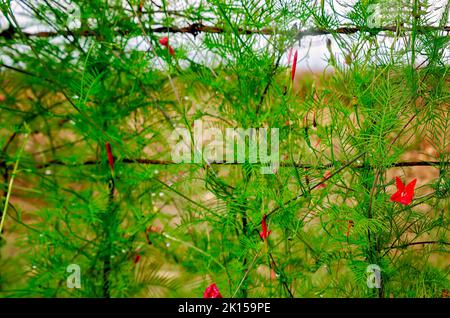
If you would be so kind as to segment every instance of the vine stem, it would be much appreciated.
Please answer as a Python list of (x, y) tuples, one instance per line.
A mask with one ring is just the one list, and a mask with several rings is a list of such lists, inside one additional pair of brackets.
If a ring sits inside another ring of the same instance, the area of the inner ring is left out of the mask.
[(216, 264), (221, 268), (224, 270), (226, 270), (225, 266), (218, 261), (218, 260), (208, 253), (199, 248), (192, 244), (179, 239), (168, 234), (163, 232), (161, 235), (168, 239), (186, 246), (209, 258)]
[(403, 244), (387, 247), (386, 249), (389, 251), (393, 249), (398, 249), (405, 248), (416, 245), (425, 245), (436, 244), (440, 244), (450, 246), (450, 242), (438, 241), (422, 241), (418, 242), (411, 242)]
[[(375, 196), (376, 189), (381, 173), (381, 169), (376, 169), (373, 183), (370, 192), (369, 199), (369, 203), (367, 213), (368, 220), (373, 218), (372, 212), (373, 206), (373, 200)], [(412, 115), (396, 136), (391, 142), (388, 147), (387, 151), (390, 151), (392, 147), (397, 141), (409, 125), (417, 116), (417, 114)], [(369, 245), (369, 259), (372, 252), (372, 243), (370, 227), (369, 229), (368, 227), (367, 234)], [(379, 291), (379, 297), (382, 298), (384, 297), (384, 288), (383, 286), (384, 282), (381, 276), (382, 282), (381, 280), (382, 287)], [(380, 250), (376, 247), (378, 254)]]
[(20, 160), (21, 157), (25, 146), (28, 140), (30, 130), (26, 123), (24, 123), (24, 125), (27, 131), (25, 135), (25, 139), (20, 149), (19, 148), (18, 156), (15, 163), (12, 174), (10, 179), (6, 196), (3, 211), (1, 216), (0, 227), (0, 240), (1, 238), (1, 234), (3, 230), (4, 225), (7, 213), (8, 205), (9, 207), (9, 202), (11, 195), (14, 181), (17, 173)]
[(110, 276), (111, 268), (112, 244), (111, 240), (110, 233), (111, 218), (113, 217), (114, 209), (114, 196), (115, 190), (114, 173), (111, 169), (111, 175), (108, 179), (109, 194), (108, 195), (108, 206), (106, 214), (104, 217), (103, 222), (104, 231), (106, 238), (105, 237), (106, 247), (106, 252), (104, 256), (103, 263), (103, 297), (107, 298), (111, 298), (111, 283)]
[(280, 273), (280, 277), (282, 280), (282, 284), (285, 288), (286, 290), (289, 294), (290, 298), (294, 298), (294, 296), (289, 287), (287, 283), (283, 278), (284, 277), (281, 277), (286, 275), (282, 272), (281, 271), (277, 265), (273, 257), (272, 253), (269, 252), (268, 254), (270, 259), (272, 262), (276, 271)]
[[(310, 191), (316, 188), (321, 184), (330, 179), (334, 176), (338, 174), (345, 169), (350, 166), (359, 159), (366, 153), (362, 151), (362, 153), (358, 155), (350, 161), (338, 169), (331, 173), (329, 177), (325, 178), (326, 177), (323, 178), (309, 189)], [(297, 196), (286, 201), (281, 205), (275, 208), (267, 214), (268, 217), (272, 215), (281, 209), (281, 208), (286, 206), (296, 201), (305, 195), (306, 192), (303, 192), (298, 195)]]
[(239, 290), (241, 286), (247, 277), (257, 258), (261, 252), (263, 248), (261, 248), (256, 254), (253, 259), (250, 265), (247, 269), (243, 277), (238, 285), (235, 290), (232, 296), (233, 299)]

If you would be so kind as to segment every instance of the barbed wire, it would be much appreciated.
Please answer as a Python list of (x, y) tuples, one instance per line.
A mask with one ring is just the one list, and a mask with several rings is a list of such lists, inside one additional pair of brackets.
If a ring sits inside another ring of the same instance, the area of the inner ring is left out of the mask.
[[(403, 27), (394, 25), (392, 26), (387, 26), (371, 28), (367, 27), (345, 26), (332, 29), (320, 28), (312, 28), (301, 30), (285, 31), (272, 28), (251, 29), (239, 28), (236, 31), (241, 34), (250, 35), (269, 35), (293, 33), (297, 39), (306, 36), (317, 36), (331, 34), (354, 34), (360, 32), (376, 35), (381, 32), (393, 32), (400, 34), (407, 32), (413, 32), (412, 28)], [(81, 36), (79, 37), (101, 36), (96, 30), (86, 30), (80, 29), (72, 30), (50, 31), (30, 32), (20, 32), (15, 28), (9, 25), (9, 28), (0, 32), (0, 37), (7, 39), (12, 39), (20, 33), (24, 36), (29, 38), (36, 37), (41, 38), (63, 36)], [(193, 23), (183, 27), (173, 26), (149, 28), (144, 31), (151, 33), (179, 33), (190, 34), (195, 36), (201, 33), (214, 33), (218, 34), (232, 32), (230, 30), (220, 26), (210, 26), (199, 23)], [(424, 33), (432, 31), (437, 31), (450, 32), (450, 26), (439, 27), (431, 26), (422, 26), (417, 28), (417, 33)], [(116, 29), (115, 33), (122, 36), (131, 34), (135, 34), (135, 30), (130, 30)]]
[[(293, 162), (280, 162), (280, 167), (294, 167), (306, 169), (315, 169), (320, 170), (338, 166), (343, 166), (347, 163), (343, 161), (336, 161), (338, 162), (325, 164), (316, 164)], [(193, 164), (197, 163), (180, 163), (169, 160), (146, 159), (142, 158), (124, 158), (117, 161), (126, 164), (133, 164), (156, 165), (172, 165)], [(428, 166), (440, 166), (438, 165), (450, 166), (450, 161), (446, 161), (442, 162), (438, 161), (405, 161), (403, 162), (396, 162), (391, 164), (388, 168), (401, 167)], [(81, 163), (70, 164), (59, 160), (51, 160), (49, 161), (35, 164), (37, 169), (41, 169), (56, 165), (67, 166), (73, 166), (96, 165), (101, 163), (101, 161), (92, 160), (88, 160)], [(210, 161), (210, 165), (237, 165), (242, 164), (236, 162)], [(352, 168), (361, 169), (370, 167), (370, 165), (359, 163), (351, 166)]]

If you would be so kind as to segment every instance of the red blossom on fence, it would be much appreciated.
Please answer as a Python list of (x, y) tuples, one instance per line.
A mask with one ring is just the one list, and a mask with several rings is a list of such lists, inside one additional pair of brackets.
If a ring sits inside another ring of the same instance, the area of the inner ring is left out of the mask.
[(271, 232), (272, 231), (268, 231), (267, 223), (266, 221), (267, 215), (264, 214), (262, 220), (261, 225), (262, 223), (262, 231), (260, 233), (260, 237), (264, 240), (266, 240), (270, 234)]
[(222, 296), (218, 288), (214, 282), (213, 284), (212, 284), (206, 288), (203, 298), (222, 298)]
[(417, 180), (416, 178), (411, 181), (410, 183), (405, 186), (401, 180), (398, 176), (396, 176), (396, 180), (397, 192), (396, 192), (391, 196), (390, 200), (394, 202), (397, 202), (404, 205), (409, 205), (411, 202), (413, 198), (414, 194), (414, 190)]

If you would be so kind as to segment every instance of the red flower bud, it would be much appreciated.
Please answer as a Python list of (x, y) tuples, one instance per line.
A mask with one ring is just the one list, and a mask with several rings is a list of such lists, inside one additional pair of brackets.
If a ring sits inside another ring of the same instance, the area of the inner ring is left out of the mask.
[(322, 189), (326, 187), (327, 186), (323, 183), (320, 183), (317, 187), (317, 189)]
[(353, 226), (354, 228), (354, 221), (352, 220), (348, 220), (348, 227), (347, 229), (346, 236), (348, 239), (350, 232), (350, 230)]
[(287, 59), (288, 66), (291, 62), (293, 48), (291, 47), (288, 52)]
[(164, 37), (159, 40), (159, 42), (160, 44), (165, 47), (169, 50), (169, 54), (172, 56), (176, 55), (175, 54), (175, 52), (172, 46), (169, 45), (169, 41), (168, 37)]
[(112, 154), (111, 147), (110, 143), (108, 141), (106, 144), (106, 148), (108, 159), (109, 165), (112, 171), (113, 169), (114, 171), (114, 158)]
[(139, 254), (137, 254), (134, 259), (134, 264), (137, 264), (140, 260), (141, 259), (141, 255)]
[[(326, 180), (330, 178), (331, 177), (331, 173), (330, 171), (326, 171), (323, 176), (323, 179)], [(317, 187), (317, 189), (322, 189), (326, 187), (325, 183), (320, 183)]]
[(296, 70), (297, 65), (298, 51), (295, 51), (293, 59), (293, 61), (291, 73), (291, 80), (294, 81)]
[(270, 272), (271, 281), (272, 280), (276, 280), (276, 273), (274, 269), (272, 268)]

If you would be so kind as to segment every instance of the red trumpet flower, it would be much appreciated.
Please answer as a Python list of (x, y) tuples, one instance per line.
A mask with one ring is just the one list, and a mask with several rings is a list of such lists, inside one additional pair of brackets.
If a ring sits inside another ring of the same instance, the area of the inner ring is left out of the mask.
[(106, 148), (108, 159), (109, 165), (112, 171), (113, 169), (114, 171), (114, 158), (112, 154), (111, 146), (109, 142), (106, 143)]
[(398, 176), (396, 176), (396, 180), (397, 192), (392, 195), (390, 199), (391, 201), (401, 203), (399, 204), (408, 205), (411, 203), (414, 195), (414, 188), (417, 181), (417, 178), (413, 179), (410, 183), (405, 186), (401, 180)]
[(222, 298), (222, 295), (221, 295), (219, 290), (215, 283), (212, 284), (206, 288), (203, 298)]
[(164, 37), (159, 40), (159, 42), (160, 44), (165, 47), (168, 48), (169, 52), (170, 55), (174, 56), (175, 54), (175, 52), (172, 46), (169, 45), (169, 41), (168, 37)]
[(262, 223), (262, 231), (260, 233), (260, 237), (264, 240), (266, 240), (270, 234), (271, 232), (272, 231), (268, 231), (267, 223), (266, 221), (267, 215), (264, 214), (262, 220), (261, 225)]
[(293, 61), (291, 73), (291, 80), (294, 81), (296, 71), (297, 63), (298, 53), (299, 52), (295, 51), (293, 59)]

